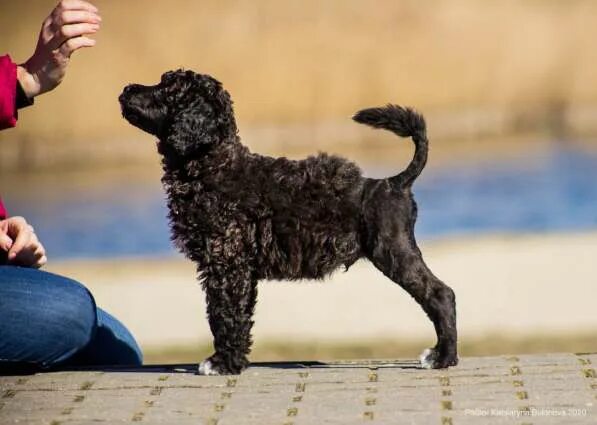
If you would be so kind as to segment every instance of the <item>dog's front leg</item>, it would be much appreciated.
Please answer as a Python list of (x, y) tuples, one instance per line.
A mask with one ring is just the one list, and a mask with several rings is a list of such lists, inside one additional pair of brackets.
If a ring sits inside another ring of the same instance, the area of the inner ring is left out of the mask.
[(199, 374), (206, 375), (229, 374), (238, 374), (249, 365), (247, 356), (250, 352), (252, 342), (251, 337), (252, 320), (257, 294), (257, 281), (251, 277), (251, 272), (231, 272), (221, 277), (212, 276), (205, 279), (204, 284), (207, 300), (207, 308), (209, 324), (214, 338), (214, 345), (215, 353), (199, 365)]

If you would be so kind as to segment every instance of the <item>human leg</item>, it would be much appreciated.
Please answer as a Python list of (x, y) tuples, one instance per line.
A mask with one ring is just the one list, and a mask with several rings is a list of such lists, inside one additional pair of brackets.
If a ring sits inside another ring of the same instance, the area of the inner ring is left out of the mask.
[(26, 363), (45, 368), (53, 366), (64, 362), (88, 344), (93, 337), (97, 321), (95, 305), (93, 298), (87, 289), (76, 281), (64, 277), (34, 269), (14, 266), (0, 266), (0, 360), (4, 363)]
[(11, 266), (0, 266), (0, 365), (3, 370), (26, 365), (39, 368), (47, 368), (66, 365), (140, 365), (142, 361), (142, 354), (136, 342), (125, 326), (107, 312), (97, 308), (92, 295), (84, 286), (72, 279), (34, 269)]
[(95, 334), (87, 346), (68, 361), (68, 364), (75, 365), (121, 365), (140, 366), (143, 361), (143, 357), (142, 352), (133, 336), (127, 328), (117, 319), (101, 308), (97, 308), (97, 326)]

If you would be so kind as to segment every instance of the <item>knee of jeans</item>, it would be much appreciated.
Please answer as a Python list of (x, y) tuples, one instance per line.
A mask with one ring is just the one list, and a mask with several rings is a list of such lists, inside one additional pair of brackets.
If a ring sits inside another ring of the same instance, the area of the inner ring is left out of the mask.
[(89, 291), (84, 287), (76, 282), (65, 279), (65, 286), (61, 292), (60, 298), (52, 298), (44, 307), (43, 318), (50, 325), (48, 330), (57, 341), (55, 348), (57, 357), (53, 362), (59, 362), (65, 360), (88, 345), (94, 334), (97, 322), (95, 301)]
[(97, 322), (95, 301), (87, 289), (76, 281), (49, 273), (39, 271), (29, 270), (19, 272), (10, 283), (14, 290), (8, 295), (13, 297), (3, 304), (10, 326), (9, 333), (10, 341), (21, 360), (33, 362), (48, 366), (62, 362), (85, 347), (93, 337)]

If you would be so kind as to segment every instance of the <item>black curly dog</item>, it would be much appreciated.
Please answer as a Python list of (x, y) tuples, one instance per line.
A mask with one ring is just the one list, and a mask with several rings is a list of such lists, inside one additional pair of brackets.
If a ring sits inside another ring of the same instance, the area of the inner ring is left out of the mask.
[(179, 249), (197, 264), (200, 279), (206, 293), (209, 324), (214, 337), (215, 353), (199, 366), (200, 374), (237, 374), (247, 367), (258, 281), (264, 279), (321, 279), (341, 266), (349, 267), (364, 256), (387, 276), (407, 291), (422, 307), (433, 323), (437, 336), (437, 345), (423, 353), (421, 359), (424, 367), (443, 368), (457, 364), (457, 336), (454, 292), (431, 273), (425, 264), (415, 241), (414, 231), (417, 209), (411, 190), (412, 184), (425, 166), (428, 148), (424, 118), (410, 109), (392, 105), (362, 110), (353, 117), (355, 121), (391, 131), (402, 137), (412, 137), (415, 145), (414, 158), (405, 170), (395, 176), (384, 179), (363, 178), (357, 165), (343, 158), (322, 153), (299, 161), (253, 154), (240, 142), (230, 96), (215, 78), (190, 71), (178, 70), (164, 73), (159, 84), (152, 86), (133, 84), (126, 87), (119, 98), (124, 116), (130, 123), (159, 138), (158, 151), (163, 157), (163, 183), (167, 194), (173, 241)]

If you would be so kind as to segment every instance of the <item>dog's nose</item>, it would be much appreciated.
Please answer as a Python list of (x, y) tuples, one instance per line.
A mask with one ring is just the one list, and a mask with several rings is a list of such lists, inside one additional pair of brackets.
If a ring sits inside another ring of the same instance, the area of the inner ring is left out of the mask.
[(125, 86), (122, 92), (119, 97), (119, 102), (121, 103), (126, 102), (129, 97), (137, 91), (138, 92), (139, 85), (137, 84), (132, 84)]
[(123, 90), (123, 95), (129, 95), (141, 92), (146, 86), (145, 86), (138, 84), (128, 84)]

